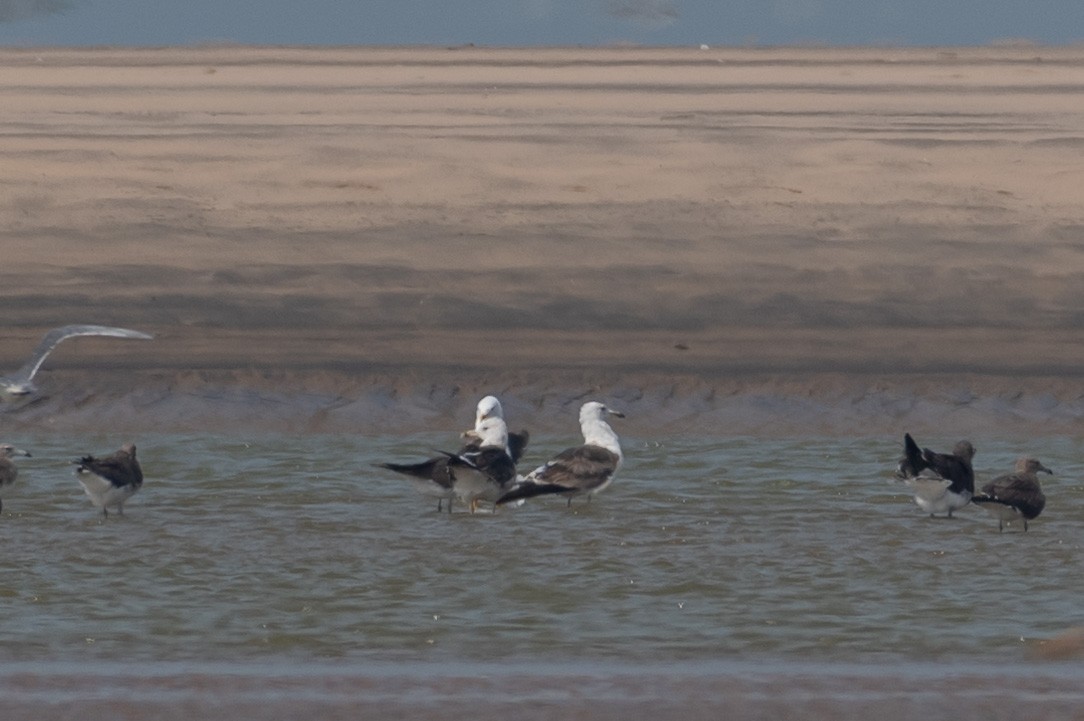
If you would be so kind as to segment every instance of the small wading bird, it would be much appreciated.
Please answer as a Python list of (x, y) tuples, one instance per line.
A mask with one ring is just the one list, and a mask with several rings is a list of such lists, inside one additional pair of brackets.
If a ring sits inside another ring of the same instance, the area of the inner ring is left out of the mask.
[(0, 377), (0, 395), (5, 400), (11, 400), (37, 392), (37, 388), (32, 381), (47, 356), (59, 343), (69, 338), (81, 336), (99, 336), (138, 339), (152, 339), (153, 336), (137, 331), (122, 328), (94, 325), (69, 325), (49, 330), (42, 339), (27, 362), (12, 374)]
[(1028, 531), (1028, 521), (1037, 518), (1045, 507), (1046, 500), (1037, 477), (1037, 472), (1054, 473), (1038, 460), (1030, 457), (1022, 457), (1015, 463), (1015, 472), (997, 477), (982, 487), (982, 493), (971, 499), (999, 519), (999, 532), (1003, 532), (1003, 525), (1022, 518), (1024, 532)]
[[(484, 423), (491, 418), (503, 420), (503, 410), (497, 397), (490, 395), (481, 399), (477, 405), (475, 427), (461, 434), (467, 442), (456, 455), (444, 452), (440, 455), (418, 463), (378, 463), (379, 467), (409, 476), (420, 494), (438, 499), (438, 512), (442, 511), (444, 501), (448, 500), (448, 512), (452, 513), (452, 499), (456, 497), (455, 487), (456, 475), (453, 459), (459, 456), (479, 451), (483, 444), (481, 437)], [(527, 430), (517, 434), (507, 434), (508, 454), (514, 464), (518, 462), (529, 440)], [(461, 468), (467, 468), (470, 464), (458, 463)]]
[(618, 437), (606, 421), (607, 415), (623, 418), (623, 414), (608, 408), (602, 402), (590, 401), (581, 406), (579, 418), (584, 441), (582, 445), (567, 449), (533, 471), (497, 500), (498, 505), (542, 495), (556, 494), (566, 496), (570, 507), (573, 497), (584, 494), (590, 502), (591, 497), (606, 488), (612, 481), (623, 460), (623, 456)]
[(136, 457), (136, 447), (129, 443), (110, 455), (99, 458), (89, 455), (72, 462), (77, 465), (76, 474), (78, 479), (94, 506), (102, 509), (103, 516), (108, 516), (108, 508), (115, 508), (118, 515), (123, 515), (123, 503), (140, 489), (143, 483), (143, 475), (140, 464)]
[(909, 434), (904, 435), (905, 454), (898, 463), (897, 474), (913, 491), (916, 504), (924, 511), (933, 516), (938, 513), (945, 513), (950, 519), (954, 511), (964, 507), (970, 502), (974, 493), (974, 474), (972, 465), (975, 449), (969, 441), (963, 440), (957, 443), (952, 454), (936, 453), (928, 449), (921, 449)]
[(14, 456), (20, 456), (31, 457), (30, 453), (24, 450), (19, 449), (9, 444), (0, 444), (0, 511), (2, 511), (3, 505), (2, 497), (15, 483), (18, 476), (18, 468), (13, 460)]

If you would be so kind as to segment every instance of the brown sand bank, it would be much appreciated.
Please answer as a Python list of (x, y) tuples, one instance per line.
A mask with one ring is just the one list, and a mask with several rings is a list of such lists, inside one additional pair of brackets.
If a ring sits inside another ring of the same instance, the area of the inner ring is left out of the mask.
[(1084, 50), (1025, 47), (957, 49), (322, 49), (212, 47), (175, 49), (0, 49), (0, 306), (4, 311), (0, 369), (16, 368), (46, 328), (76, 321), (116, 324), (156, 333), (154, 343), (83, 339), (60, 346), (39, 377), (44, 398), (4, 415), (6, 427), (92, 428), (106, 418), (113, 426), (373, 431), (378, 411), (397, 408), (399, 430), (465, 419), (480, 394), (499, 391), (523, 422), (563, 429), (581, 396), (603, 395), (631, 412), (630, 430), (693, 429), (706, 433), (940, 430), (1078, 432), (1084, 422), (1080, 359), (1084, 329)]

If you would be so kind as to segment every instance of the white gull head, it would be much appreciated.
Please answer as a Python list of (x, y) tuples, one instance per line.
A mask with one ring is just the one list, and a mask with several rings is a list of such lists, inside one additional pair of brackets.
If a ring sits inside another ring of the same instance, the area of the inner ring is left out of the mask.
[(605, 404), (597, 401), (591, 401), (584, 404), (581, 408), (579, 417), (585, 445), (595, 445), (606, 449), (617, 455), (620, 461), (623, 457), (618, 437), (605, 419), (607, 415), (623, 418), (624, 414), (608, 408)]
[(479, 432), (482, 422), (488, 418), (503, 418), (503, 410), (500, 402), (494, 395), (488, 395), (479, 401), (477, 405), (476, 416), (475, 430)]

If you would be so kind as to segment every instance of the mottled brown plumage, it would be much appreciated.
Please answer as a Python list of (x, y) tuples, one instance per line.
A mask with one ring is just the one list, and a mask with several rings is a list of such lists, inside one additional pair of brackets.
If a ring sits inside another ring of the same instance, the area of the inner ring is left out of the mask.
[(1045, 507), (1046, 500), (1037, 476), (1037, 472), (1054, 473), (1037, 459), (1030, 457), (1021, 457), (1017, 462), (1013, 473), (1000, 476), (982, 486), (982, 493), (974, 497), (973, 501), (983, 507), (999, 520), (999, 532), (1003, 531), (1004, 523), (1022, 519), (1024, 531), (1028, 531), (1028, 521), (1038, 517)]
[[(0, 447), (0, 494), (4, 493), (14, 485), (18, 477), (18, 468), (13, 459), (14, 456), (19, 455), (29, 457), (32, 455), (28, 452), (17, 448), (9, 444), (2, 444)], [(2, 510), (2, 497), (0, 497), (0, 510)]]

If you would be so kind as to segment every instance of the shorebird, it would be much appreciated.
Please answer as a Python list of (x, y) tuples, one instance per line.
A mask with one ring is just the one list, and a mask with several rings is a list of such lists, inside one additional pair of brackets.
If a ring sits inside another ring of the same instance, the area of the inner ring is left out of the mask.
[(108, 508), (115, 508), (119, 516), (123, 514), (123, 503), (140, 489), (143, 483), (143, 476), (140, 464), (136, 457), (136, 447), (129, 442), (110, 455), (99, 458), (89, 455), (72, 462), (77, 465), (76, 473), (78, 479), (94, 506), (102, 509), (103, 516), (108, 516)]
[[(482, 424), (486, 419), (494, 417), (504, 420), (502, 404), (494, 395), (487, 395), (481, 399), (477, 405), (475, 425), (474, 429), (463, 432), (461, 436), (468, 441), (468, 446), (461, 450), (467, 450), (478, 445), (478, 435)], [(523, 429), (520, 433), (508, 432), (508, 450), (514, 462), (518, 463), (529, 441), (529, 432)]]
[[(423, 495), (438, 498), (438, 512), (442, 511), (444, 501), (448, 500), (448, 512), (452, 513), (452, 499), (456, 497), (454, 486), (456, 475), (450, 464), (453, 457), (481, 450), (483, 443), (481, 436), (484, 424), (488, 419), (495, 418), (503, 421), (503, 410), (497, 397), (490, 395), (481, 399), (477, 405), (475, 427), (460, 434), (466, 441), (465, 445), (455, 454), (444, 453), (424, 461), (406, 464), (398, 463), (377, 463), (379, 467), (409, 476), (412, 480), (417, 491)], [(517, 462), (528, 442), (530, 436), (525, 430), (518, 434), (507, 434), (508, 453), (512, 460), (513, 464)]]
[(452, 491), (457, 499), (468, 506), (472, 513), (476, 511), (480, 501), (496, 502), (516, 481), (516, 466), (509, 452), (509, 436), (505, 420), (494, 416), (483, 420), (476, 432), (477, 446), (455, 454), (443, 453), (448, 459), (448, 469), (452, 477)]
[(16, 456), (20, 456), (31, 457), (30, 453), (24, 450), (19, 449), (9, 444), (0, 444), (0, 511), (2, 511), (3, 504), (2, 499), (3, 494), (15, 484), (18, 476), (18, 468), (13, 459)]
[(897, 467), (897, 474), (913, 491), (916, 504), (932, 516), (938, 513), (945, 513), (950, 519), (954, 511), (964, 507), (970, 502), (974, 493), (974, 474), (972, 465), (975, 449), (969, 441), (963, 440), (957, 443), (951, 454), (936, 453), (928, 449), (921, 449), (909, 434), (905, 434), (904, 444), (905, 452)]
[(608, 415), (623, 418), (623, 414), (609, 408), (601, 402), (591, 401), (581, 406), (579, 418), (584, 441), (582, 445), (566, 449), (549, 461), (533, 471), (497, 500), (498, 505), (539, 495), (558, 494), (566, 496), (570, 507), (573, 497), (586, 494), (588, 500), (608, 486), (612, 481), (623, 460), (623, 456), (618, 437), (605, 419)]
[(1038, 517), (1044, 508), (1046, 500), (1037, 477), (1037, 472), (1054, 473), (1033, 457), (1021, 457), (1016, 461), (1014, 473), (999, 476), (982, 487), (982, 493), (971, 499), (999, 519), (999, 532), (1003, 532), (1003, 525), (1022, 518), (1024, 532), (1028, 530), (1028, 521)]
[(0, 376), (0, 395), (5, 401), (35, 393), (37, 388), (32, 381), (47, 356), (58, 344), (68, 338), (80, 336), (103, 336), (136, 339), (152, 339), (153, 336), (141, 332), (123, 328), (93, 325), (68, 325), (51, 330), (45, 334), (27, 362), (13, 373), (7, 376)]

